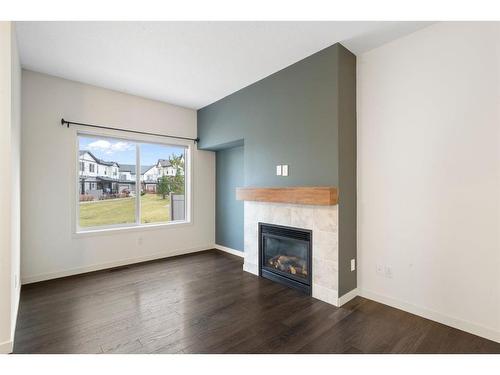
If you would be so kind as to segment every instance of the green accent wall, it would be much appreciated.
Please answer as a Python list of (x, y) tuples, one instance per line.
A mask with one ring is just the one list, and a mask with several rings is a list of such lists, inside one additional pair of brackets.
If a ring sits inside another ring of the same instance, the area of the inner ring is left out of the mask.
[(242, 251), (244, 250), (243, 239), (244, 213), (244, 202), (235, 200), (235, 188), (244, 185), (244, 165), (243, 158), (244, 150), (243, 146), (223, 149), (216, 152), (216, 182), (217, 186), (216, 193), (216, 244)]
[[(221, 150), (243, 141), (244, 186), (263, 187), (298, 186), (338, 186), (340, 191), (339, 216), (339, 296), (356, 287), (356, 272), (350, 272), (350, 259), (356, 258), (356, 151), (355, 84), (356, 57), (342, 45), (337, 43), (226, 97), (198, 111), (198, 148), (209, 150)], [(243, 240), (243, 227), (239, 233), (226, 221), (218, 219), (217, 238), (239, 236)], [(275, 176), (277, 164), (289, 164), (289, 177)], [(218, 178), (217, 195), (219, 190), (235, 184)], [(217, 217), (222, 216), (224, 208), (220, 207)]]
[[(338, 157), (336, 153), (338, 120), (338, 64), (339, 54), (347, 52), (339, 43), (315, 54), (198, 111), (198, 135), (200, 139), (198, 147), (202, 149), (218, 149), (220, 145), (229, 144), (235, 140), (244, 139), (245, 145), (244, 161), (245, 165), (245, 181), (247, 186), (261, 186), (338, 185)], [(289, 164), (289, 177), (280, 177), (275, 175), (276, 164)]]

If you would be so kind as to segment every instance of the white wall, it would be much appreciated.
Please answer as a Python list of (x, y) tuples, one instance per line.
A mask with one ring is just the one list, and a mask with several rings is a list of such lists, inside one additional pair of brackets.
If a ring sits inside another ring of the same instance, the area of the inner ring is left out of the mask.
[[(495, 340), (500, 341), (500, 125), (499, 69), (500, 23), (471, 23), (439, 23), (358, 56), (358, 248), (359, 260), (358, 283), (362, 295)], [(393, 277), (389, 279), (376, 273), (377, 265), (392, 267)]]
[(22, 87), (22, 278), (24, 283), (97, 269), (210, 248), (214, 244), (215, 158), (213, 152), (193, 151), (193, 203), (194, 209), (193, 224), (149, 229), (139, 229), (120, 231), (112, 233), (74, 236), (72, 221), (75, 198), (75, 171), (76, 157), (75, 146), (76, 128), (72, 127), (68, 129), (60, 124), (61, 117), (78, 122), (108, 124), (124, 128), (190, 137), (196, 137), (196, 111), (29, 71), (23, 70)]
[(0, 353), (11, 352), (16, 321), (20, 287), (17, 281), (19, 276), (20, 248), (20, 175), (19, 171), (20, 159), (20, 97), (21, 75), (14, 25), (9, 22), (0, 22), (0, 185), (2, 189), (0, 196)]
[(11, 241), (12, 257), (11, 262), (12, 266), (11, 285), (12, 294), (11, 313), (11, 336), (13, 339), (16, 325), (21, 286), (20, 279), (20, 254), (21, 232), (21, 126), (21, 90), (22, 72), (18, 50), (14, 23), (11, 23), (12, 27), (11, 39), (12, 43), (11, 69), (12, 73), (11, 88), (12, 101), (11, 104), (11, 171)]

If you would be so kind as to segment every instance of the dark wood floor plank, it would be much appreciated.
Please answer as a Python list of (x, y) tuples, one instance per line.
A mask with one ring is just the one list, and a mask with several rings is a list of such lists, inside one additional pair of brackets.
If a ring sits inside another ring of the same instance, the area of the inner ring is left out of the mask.
[(340, 309), (265, 279), (243, 272), (241, 258), (213, 250), (204, 252), (23, 286), (14, 347), (14, 353), (357, 353), (500, 353), (500, 344), (419, 317), (363, 298), (357, 297)]

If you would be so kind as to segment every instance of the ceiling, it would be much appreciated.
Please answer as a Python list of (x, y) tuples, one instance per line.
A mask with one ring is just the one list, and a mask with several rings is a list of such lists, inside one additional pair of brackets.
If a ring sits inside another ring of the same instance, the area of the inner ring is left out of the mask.
[(294, 63), (338, 41), (358, 55), (380, 45), (427, 26), (431, 22), (358, 22), (352, 21), (302, 22), (108, 22), (16, 22), (21, 62), (24, 68), (119, 91), (195, 109), (199, 109)]

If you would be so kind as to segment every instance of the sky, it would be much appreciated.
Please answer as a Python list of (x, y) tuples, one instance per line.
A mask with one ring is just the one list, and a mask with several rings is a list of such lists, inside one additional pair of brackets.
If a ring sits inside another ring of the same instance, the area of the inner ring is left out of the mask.
[[(98, 158), (107, 161), (113, 161), (119, 164), (135, 164), (136, 160), (135, 149), (137, 142), (132, 142), (125, 140), (102, 137), (95, 137), (79, 136), (79, 146), (80, 150), (88, 150)], [(158, 159), (167, 159), (173, 154), (178, 155), (182, 155), (184, 151), (184, 147), (163, 145), (157, 144), (143, 143), (139, 143), (140, 147), (141, 165), (153, 165), (157, 163)]]

